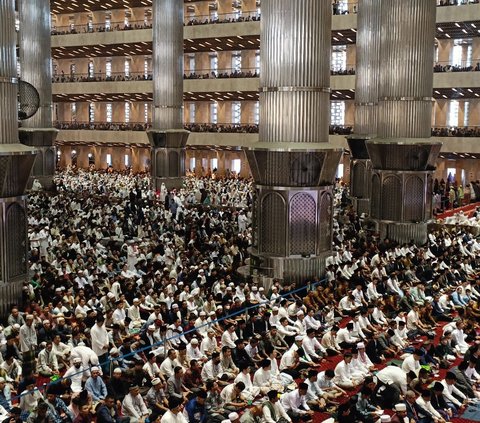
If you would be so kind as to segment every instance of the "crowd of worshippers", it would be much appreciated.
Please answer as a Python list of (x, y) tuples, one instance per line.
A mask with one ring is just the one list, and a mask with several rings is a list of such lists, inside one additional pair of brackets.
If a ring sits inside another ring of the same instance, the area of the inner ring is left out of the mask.
[(326, 275), (298, 286), (274, 280), (270, 287), (242, 280), (235, 269), (244, 264), (251, 241), (251, 215), (231, 206), (205, 207), (201, 192), (230, 192), (229, 205), (248, 201), (251, 183), (240, 180), (187, 179), (183, 189), (150, 191), (148, 176), (68, 171), (55, 176), (56, 194), (34, 193), (29, 197), (30, 279), (24, 286), (24, 303), (13, 307), (1, 332), (0, 413), (5, 418), (28, 422), (89, 423), (95, 418), (98, 423), (157, 422), (276, 422), (307, 421), (332, 414), (338, 422), (443, 422), (459, 415), (480, 396), (478, 329), (480, 287), (477, 258), (480, 243), (466, 233), (430, 232), (427, 246), (399, 245), (377, 238), (349, 208), (335, 207), (334, 254), (328, 258)]

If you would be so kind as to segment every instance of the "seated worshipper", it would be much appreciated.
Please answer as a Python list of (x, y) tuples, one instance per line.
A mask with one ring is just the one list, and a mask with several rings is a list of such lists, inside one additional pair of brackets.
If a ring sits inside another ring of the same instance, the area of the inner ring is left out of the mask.
[(354, 388), (363, 382), (364, 378), (363, 376), (353, 374), (351, 365), (352, 357), (352, 353), (344, 353), (343, 360), (338, 363), (334, 370), (335, 374), (334, 383), (341, 388), (346, 389), (352, 389)]
[(226, 381), (230, 378), (228, 376), (224, 371), (221, 362), (220, 353), (214, 352), (210, 360), (205, 363), (202, 369), (201, 374), (203, 381), (210, 380), (219, 380)]
[(444, 379), (440, 383), (444, 386), (443, 394), (448, 406), (452, 411), (454, 416), (464, 409), (464, 408), (468, 402), (468, 398), (455, 386), (457, 379), (455, 375), (451, 372), (447, 372)]
[(221, 397), (224, 402), (224, 408), (230, 411), (237, 410), (242, 410), (249, 404), (242, 397), (242, 393), (245, 388), (244, 382), (236, 382), (228, 385), (224, 387), (220, 394)]
[(130, 423), (130, 417), (122, 417), (119, 415), (117, 407), (115, 403), (115, 398), (108, 394), (103, 403), (98, 403), (96, 410), (96, 423)]
[(290, 423), (292, 420), (285, 411), (285, 410), (279, 398), (279, 393), (275, 390), (270, 390), (267, 395), (267, 400), (263, 403), (262, 407), (264, 422), (267, 423)]
[(191, 392), (183, 383), (184, 372), (184, 368), (179, 366), (174, 369), (174, 374), (168, 378), (167, 383), (167, 390), (169, 397), (174, 396), (178, 398), (182, 398), (186, 399)]
[(25, 390), (21, 393), (19, 405), (20, 409), (25, 413), (30, 413), (34, 412), (37, 408), (39, 401), (43, 399), (42, 395), (36, 386), (36, 380), (32, 378), (25, 381)]
[(300, 373), (301, 370), (305, 369), (304, 365), (300, 361), (300, 354), (303, 355), (303, 350), (301, 348), (297, 350), (291, 349), (284, 353), (282, 357), (280, 362), (279, 369), (281, 373), (285, 373), (295, 379), (299, 378), (301, 374)]
[(411, 422), (412, 420), (416, 423), (431, 423), (433, 420), (431, 416), (428, 411), (422, 408), (416, 401), (416, 396), (414, 392), (409, 390), (405, 395), (405, 399), (404, 403), (406, 407), (407, 415), (408, 418)]
[(198, 393), (185, 404), (184, 411), (184, 416), (187, 417), (189, 422), (200, 423), (206, 421), (208, 416), (206, 406), (207, 393), (205, 390), (201, 389)]
[(431, 389), (431, 399), (430, 401), (434, 409), (443, 417), (445, 421), (449, 421), (453, 415), (453, 410), (449, 407), (445, 398), (443, 395), (444, 387), (440, 382), (436, 381)]
[(285, 410), (288, 416), (294, 421), (312, 421), (313, 411), (309, 407), (306, 401), (306, 397), (308, 389), (308, 385), (304, 383), (300, 383), (298, 388), (290, 392), (283, 394), (280, 399), (281, 403)]
[(58, 362), (56, 354), (52, 350), (52, 341), (47, 341), (45, 347), (40, 351), (38, 355), (38, 359), (37, 368), (39, 373), (43, 376), (49, 377), (55, 374), (55, 375), (59, 374)]
[(344, 390), (339, 387), (333, 382), (335, 375), (334, 371), (328, 368), (327, 370), (319, 372), (317, 376), (317, 384), (322, 391), (323, 391), (326, 398), (332, 400), (347, 394)]
[(49, 406), (47, 414), (49, 421), (56, 422), (73, 422), (74, 416), (71, 410), (67, 407), (65, 403), (62, 399), (57, 397), (56, 391), (54, 385), (50, 385), (47, 389), (46, 394), (46, 404)]
[(316, 333), (315, 329), (311, 328), (306, 330), (306, 336), (303, 336), (302, 342), (302, 346), (305, 352), (312, 361), (318, 363), (323, 360), (323, 357), (327, 355), (327, 351), (321, 344), (318, 340), (315, 335)]
[(418, 375), (418, 373), (421, 367), (420, 362), (421, 357), (423, 356), (423, 352), (419, 349), (415, 349), (413, 353), (409, 356), (405, 358), (402, 364), (402, 370), (406, 373), (410, 372), (411, 371)]
[(263, 413), (261, 404), (255, 404), (249, 409), (248, 409), (244, 412), (240, 418), (240, 423), (257, 423), (263, 417)]
[(356, 409), (358, 414), (364, 423), (372, 423), (378, 421), (380, 408), (373, 405), (371, 401), (372, 391), (369, 387), (364, 386), (361, 390), (357, 400)]
[(407, 409), (405, 404), (403, 403), (397, 403), (394, 408), (395, 413), (391, 418), (391, 423), (409, 423), (410, 421), (407, 416)]
[(93, 401), (101, 401), (106, 397), (107, 393), (107, 389), (105, 384), (100, 374), (100, 368), (96, 366), (91, 368), (91, 376), (87, 380), (85, 384), (85, 388), (91, 396)]
[(183, 406), (184, 400), (175, 397), (171, 397), (168, 401), (168, 409), (161, 419), (159, 423), (188, 423), (188, 420), (184, 417), (183, 412)]
[(151, 383), (152, 385), (145, 397), (145, 401), (147, 406), (154, 412), (160, 414), (164, 414), (168, 409), (168, 402), (165, 390), (166, 384), (162, 382), (160, 378), (154, 378)]
[(416, 399), (416, 403), (424, 410), (427, 412), (429, 417), (436, 423), (445, 423), (445, 421), (441, 414), (432, 406), (431, 401), (432, 394), (430, 390), (426, 389), (422, 391), (420, 396)]
[(268, 359), (263, 359), (258, 370), (255, 373), (253, 379), (253, 385), (259, 388), (262, 393), (265, 394), (273, 389), (278, 391), (283, 392), (283, 386), (280, 380), (273, 376), (271, 370), (272, 364), (272, 360)]
[(129, 387), (129, 393), (125, 397), (122, 403), (122, 411), (124, 415), (139, 422), (144, 419), (150, 414), (143, 399), (140, 393), (139, 387), (137, 385), (133, 385)]
[(462, 320), (458, 320), (455, 325), (455, 329), (451, 332), (452, 342), (458, 354), (462, 354), (462, 355), (466, 353), (470, 346), (466, 341), (467, 337), (463, 330), (464, 324)]
[[(325, 411), (327, 405), (327, 401), (323, 391), (319, 387), (317, 383), (318, 375), (317, 371), (313, 369), (308, 371), (307, 377), (304, 382), (308, 387), (306, 398), (307, 403), (310, 409), (317, 411)], [(334, 411), (330, 409), (329, 411)]]
[(250, 368), (247, 364), (243, 363), (239, 366), (240, 371), (233, 382), (235, 383), (240, 382), (244, 382), (245, 388), (242, 392), (242, 397), (248, 401), (252, 401), (258, 396), (260, 392), (260, 387), (254, 386), (251, 379)]
[(356, 347), (355, 347), (351, 349), (352, 358), (351, 365), (352, 375), (355, 377), (364, 378), (370, 374), (370, 369), (365, 366), (358, 358), (358, 351)]
[(188, 362), (189, 362), (193, 359), (194, 359), (203, 363), (207, 361), (208, 359), (201, 351), (199, 347), (199, 342), (197, 338), (192, 338), (192, 339), (186, 348), (186, 353)]
[(336, 338), (338, 344), (341, 348), (345, 349), (349, 349), (355, 346), (360, 340), (360, 339), (352, 335), (354, 327), (353, 323), (348, 323), (346, 327), (339, 329)]

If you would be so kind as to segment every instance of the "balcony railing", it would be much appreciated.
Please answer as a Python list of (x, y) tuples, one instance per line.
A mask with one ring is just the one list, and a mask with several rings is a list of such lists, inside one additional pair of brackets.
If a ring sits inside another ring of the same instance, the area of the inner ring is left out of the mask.
[(459, 6), (471, 4), (479, 4), (480, 0), (437, 0), (437, 6), (441, 7), (444, 6)]
[(97, 122), (75, 121), (56, 121), (54, 124), (55, 128), (61, 130), (89, 130), (124, 131), (144, 131), (151, 128), (151, 123), (139, 122)]
[(184, 26), (204, 25), (211, 24), (234, 23), (243, 22), (260, 21), (261, 15), (259, 11), (255, 10), (253, 11), (247, 11), (235, 12), (223, 14), (218, 14), (215, 16), (207, 15), (185, 16), (184, 21)]
[[(98, 122), (76, 121), (56, 121), (54, 124), (55, 128), (62, 130), (98, 130), (121, 131), (144, 131), (152, 127), (151, 122)], [(185, 123), (183, 128), (191, 132), (218, 133), (258, 133), (259, 125), (255, 123)], [(436, 126), (431, 129), (431, 137), (480, 137), (480, 126), (454, 127)], [(353, 133), (354, 129), (353, 125), (330, 125), (329, 130), (330, 135), (349, 135)]]
[(454, 64), (449, 61), (447, 62), (437, 62), (434, 66), (434, 73), (459, 72), (465, 72), (480, 71), (480, 59), (475, 59), (477, 60), (463, 61)]
[(99, 32), (107, 32), (122, 31), (146, 29), (152, 28), (152, 24), (151, 20), (145, 21), (144, 19), (140, 21), (131, 21), (127, 23), (123, 21), (121, 22), (110, 22), (107, 26), (107, 22), (91, 24), (73, 24), (66, 26), (52, 27), (51, 31), (51, 35), (81, 34)]
[(243, 68), (239, 70), (233, 68), (229, 68), (219, 69), (209, 68), (211, 69), (194, 69), (196, 70), (191, 72), (185, 71), (184, 75), (184, 79), (218, 79), (241, 78), (258, 78), (260, 75), (258, 69), (254, 68)]
[(153, 76), (150, 74), (146, 74), (143, 72), (134, 73), (136, 72), (130, 72), (128, 75), (123, 72), (112, 72), (111, 74), (107, 75), (101, 72), (90, 74), (77, 73), (68, 75), (64, 74), (56, 75), (52, 77), (52, 82), (55, 83), (100, 82), (132, 81), (151, 81)]
[(437, 127), (432, 128), (432, 136), (437, 137), (480, 137), (480, 126), (453, 127), (441, 127), (435, 126)]

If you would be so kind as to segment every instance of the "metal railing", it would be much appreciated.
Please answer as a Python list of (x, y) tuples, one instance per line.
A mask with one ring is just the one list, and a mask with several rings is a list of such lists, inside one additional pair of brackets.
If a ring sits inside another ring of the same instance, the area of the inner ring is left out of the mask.
[(151, 73), (147, 74), (143, 72), (132, 72), (128, 73), (128, 75), (124, 72), (113, 72), (108, 75), (102, 72), (98, 72), (93, 74), (83, 73), (77, 73), (68, 75), (63, 73), (52, 77), (52, 83), (90, 82), (105, 82), (126, 81), (150, 81), (153, 77)]
[(148, 29), (152, 28), (152, 24), (151, 20), (141, 20), (137, 21), (130, 21), (127, 23), (123, 21), (119, 22), (110, 22), (108, 25), (107, 22), (97, 23), (93, 23), (71, 24), (67, 26), (53, 26), (51, 30), (51, 35), (81, 34), (100, 32), (106, 32), (123, 31), (144, 29)]
[(241, 11), (214, 15), (216, 16), (207, 15), (185, 16), (184, 21), (184, 25), (187, 26), (204, 25), (211, 24), (234, 23), (242, 22), (259, 21), (261, 17), (261, 13), (256, 10), (252, 11)]
[(465, 72), (480, 71), (480, 59), (475, 59), (477, 60), (461, 61), (456, 63), (452, 63), (451, 61), (440, 62), (436, 62), (434, 66), (434, 73), (459, 72)]
[(144, 131), (151, 128), (151, 123), (139, 122), (99, 122), (77, 121), (57, 121), (53, 123), (55, 128), (61, 130), (96, 130), (119, 131)]

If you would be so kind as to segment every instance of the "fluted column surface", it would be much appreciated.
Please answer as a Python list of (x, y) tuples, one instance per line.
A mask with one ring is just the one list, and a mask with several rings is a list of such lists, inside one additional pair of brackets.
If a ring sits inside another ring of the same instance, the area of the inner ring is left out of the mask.
[(430, 135), (433, 81), (433, 47), (435, 35), (436, 5), (435, 0), (381, 0), (382, 8), (381, 71), (378, 137), (383, 138), (429, 138)]
[(309, 143), (328, 142), (328, 128), (330, 121), (330, 56), (331, 42), (331, 0), (263, 0), (262, 7), (261, 32), (262, 36), (260, 91), (260, 129), (259, 140), (265, 142), (278, 142)]
[(14, 23), (15, 23), (15, 7), (14, 0), (0, 0), (0, 144), (12, 144), (18, 142), (17, 92), (16, 73), (16, 35)]
[(381, 14), (381, 0), (359, 0), (358, 6), (357, 25), (356, 62), (355, 118), (355, 135), (373, 135), (377, 133), (377, 124), (380, 75), (380, 46)]
[(179, 0), (153, 0), (153, 49), (152, 58), (154, 83), (153, 98), (154, 107), (153, 114), (153, 129), (183, 129), (183, 6), (183, 2)]
[(20, 34), (20, 52), (21, 74), (22, 79), (31, 84), (36, 88), (39, 93), (40, 101), (40, 106), (35, 115), (23, 122), (23, 127), (36, 128), (52, 128), (52, 86), (51, 47), (50, 0), (19, 0)]

